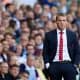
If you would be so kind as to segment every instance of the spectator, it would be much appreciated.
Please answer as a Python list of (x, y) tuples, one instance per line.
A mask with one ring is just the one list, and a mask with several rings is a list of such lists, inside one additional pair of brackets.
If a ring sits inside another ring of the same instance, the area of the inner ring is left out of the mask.
[(36, 80), (37, 79), (35, 70), (34, 63), (35, 57), (32, 55), (28, 55), (27, 59), (26, 70), (28, 70), (30, 74), (29, 76), (29, 80)]
[(3, 54), (3, 46), (1, 42), (0, 45), (0, 60), (5, 61), (7, 61), (7, 56), (4, 52)]
[(41, 56), (42, 55), (43, 45), (43, 39), (41, 34), (36, 34), (34, 38), (35, 38), (35, 45), (36, 43), (35, 48), (35, 56)]
[[(45, 30), (48, 32), (53, 30), (56, 29), (57, 25), (56, 26), (56, 21), (55, 20), (51, 21), (50, 20), (46, 23), (45, 28)], [(54, 24), (54, 25), (53, 26), (53, 24)]]
[(60, 0), (59, 4), (58, 8), (59, 6), (59, 13), (61, 13), (66, 14), (68, 11), (67, 0)]
[(8, 60), (9, 65), (11, 65), (18, 64), (19, 66), (18, 59), (18, 58), (15, 54), (14, 56), (10, 56), (9, 61)]
[(22, 45), (18, 44), (16, 47), (16, 55), (18, 58), (18, 63), (21, 64), (25, 64), (26, 63), (26, 59), (27, 55), (23, 54), (22, 51)]
[(27, 47), (27, 55), (34, 55), (35, 53), (35, 48), (32, 44), (28, 44)]
[(41, 13), (42, 13), (42, 8), (40, 4), (38, 3), (37, 2), (34, 6), (34, 10), (33, 8), (34, 11), (35, 19), (39, 18)]
[(7, 80), (15, 80), (20, 79), (19, 76), (19, 66), (15, 64), (11, 65), (10, 66), (9, 75), (9, 79)]
[(8, 74), (8, 68), (9, 70), (8, 63), (6, 62), (2, 62), (0, 65), (1, 69), (0, 76), (0, 80), (8, 80), (9, 79)]
[(46, 28), (38, 28), (39, 33), (41, 34), (43, 39), (44, 39), (45, 34), (45, 30), (44, 29)]
[(14, 17), (14, 13), (16, 9), (14, 4), (13, 3), (9, 3), (5, 5), (5, 9), (10, 13), (8, 14), (12, 17)]
[(20, 73), (20, 80), (29, 80), (29, 72), (26, 70), (24, 70), (24, 71)]
[(42, 70), (43, 69), (42, 66), (43, 65), (45, 64), (42, 64), (42, 62), (40, 58), (38, 57), (36, 57), (35, 62), (35, 67), (39, 76), (38, 77), (39, 80), (46, 80), (46, 78)]

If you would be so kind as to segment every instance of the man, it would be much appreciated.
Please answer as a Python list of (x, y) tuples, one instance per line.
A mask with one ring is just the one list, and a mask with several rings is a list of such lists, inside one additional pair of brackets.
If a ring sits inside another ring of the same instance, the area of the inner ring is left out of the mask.
[(21, 72), (20, 76), (20, 80), (28, 80), (29, 78), (29, 72), (26, 70), (25, 70)]
[(76, 65), (80, 63), (80, 54), (79, 49), (80, 51), (77, 38), (75, 33), (71, 31), (66, 29), (67, 21), (66, 15), (61, 14), (59, 15), (58, 15), (56, 19), (57, 21), (56, 20), (57, 25), (57, 29), (50, 32), (46, 33), (44, 41), (43, 56), (45, 65), (48, 70), (50, 74), (51, 79), (49, 80), (61, 80), (63, 75), (64, 79), (65, 80), (75, 80), (77, 71), (76, 72), (76, 67), (73, 65)]
[(8, 63), (6, 62), (2, 62), (0, 65), (0, 71), (1, 69), (0, 74), (0, 80), (9, 80), (8, 75)]
[(34, 70), (36, 70), (34, 66), (35, 58), (32, 54), (29, 54), (27, 58), (26, 65), (26, 69), (29, 73), (29, 80), (37, 80), (36, 71)]
[(19, 71), (20, 69), (18, 64), (14, 64), (10, 66), (9, 75), (8, 73), (9, 79), (7, 80), (19, 80), (20, 79), (19, 76)]

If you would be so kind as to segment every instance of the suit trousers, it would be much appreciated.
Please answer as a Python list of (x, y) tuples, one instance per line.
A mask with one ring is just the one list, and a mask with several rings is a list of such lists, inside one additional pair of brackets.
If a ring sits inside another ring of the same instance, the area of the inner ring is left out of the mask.
[(62, 80), (62, 76), (64, 79), (65, 80), (76, 80), (76, 76), (77, 72), (76, 67), (70, 62), (66, 62), (68, 61), (64, 62), (54, 62), (50, 63), (50, 67), (48, 68), (50, 76), (51, 79), (49, 80)]

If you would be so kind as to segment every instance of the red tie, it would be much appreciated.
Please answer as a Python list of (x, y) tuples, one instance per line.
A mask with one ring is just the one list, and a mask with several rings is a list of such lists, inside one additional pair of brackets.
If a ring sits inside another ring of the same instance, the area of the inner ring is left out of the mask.
[(61, 30), (60, 34), (60, 38), (59, 47), (59, 61), (62, 61), (63, 59), (63, 32)]

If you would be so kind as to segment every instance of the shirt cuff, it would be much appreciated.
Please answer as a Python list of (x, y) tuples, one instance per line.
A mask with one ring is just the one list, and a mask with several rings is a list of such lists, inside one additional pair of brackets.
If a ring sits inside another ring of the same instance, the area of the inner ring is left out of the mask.
[(46, 63), (46, 69), (48, 69), (50, 65), (50, 63)]

